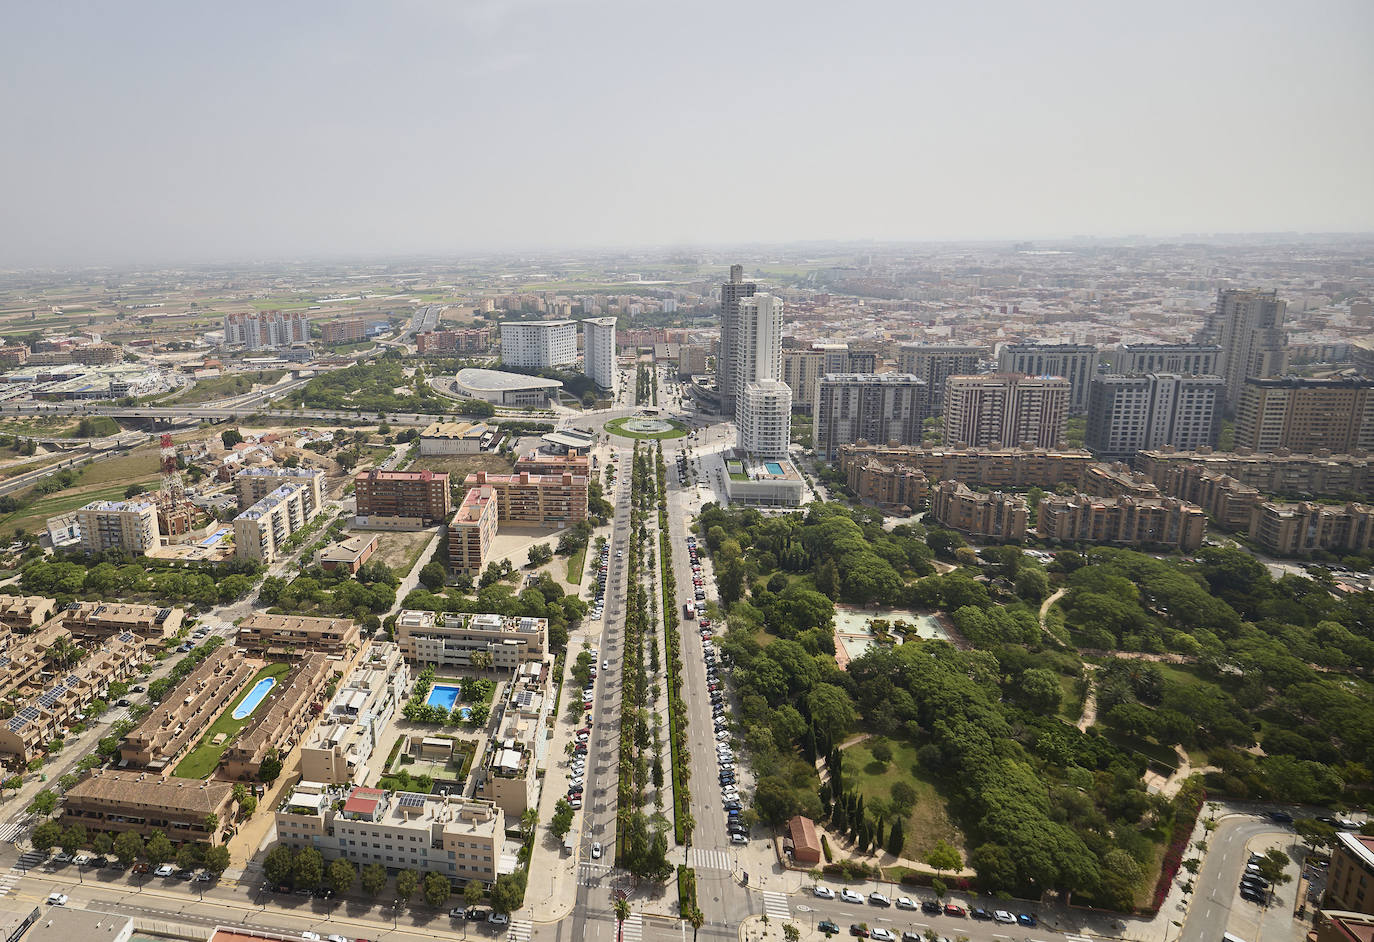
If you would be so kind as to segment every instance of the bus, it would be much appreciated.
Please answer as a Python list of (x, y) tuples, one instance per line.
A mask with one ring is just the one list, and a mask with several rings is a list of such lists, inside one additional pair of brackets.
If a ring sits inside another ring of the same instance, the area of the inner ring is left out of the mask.
[(684, 616), (688, 619), (695, 617), (695, 605), (691, 602), (686, 602), (683, 607), (684, 609)]

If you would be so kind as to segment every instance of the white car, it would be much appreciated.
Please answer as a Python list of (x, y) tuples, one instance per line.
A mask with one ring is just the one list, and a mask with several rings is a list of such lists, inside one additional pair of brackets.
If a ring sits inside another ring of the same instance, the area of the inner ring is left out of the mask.
[(70, 899), (66, 894), (54, 892), (47, 897), (47, 904), (54, 906), (65, 906)]
[(719, 741), (724, 741), (730, 739), (730, 734), (728, 729), (722, 728), (716, 734), (715, 738)]
[(900, 909), (911, 910), (915, 910), (919, 908), (917, 903), (908, 897), (904, 896), (900, 896), (895, 902), (896, 907)]
[(311, 930), (305, 930), (300, 933), (300, 937), (305, 940), (309, 940), (309, 942), (320, 942), (321, 938), (320, 934)]
[(730, 840), (731, 844), (744, 845), (748, 843), (748, 839), (743, 834), (737, 833), (732, 833), (730, 836)]
[(835, 898), (835, 893), (831, 888), (817, 885), (813, 889), (813, 895), (818, 898), (832, 900)]
[(897, 936), (890, 930), (880, 927), (876, 927), (870, 930), (870, 939), (880, 942), (896, 942)]
[(842, 888), (839, 896), (843, 902), (863, 904), (863, 897), (859, 894), (847, 888)]
[(1004, 910), (994, 910), (993, 916), (995, 920), (1000, 923), (1014, 924), (1016, 921), (1015, 917), (1009, 912)]
[(880, 892), (875, 891), (869, 894), (869, 902), (874, 905), (887, 906), (891, 906), (891, 899)]
[(175, 865), (168, 863), (164, 863), (156, 868), (153, 875), (160, 877), (167, 877), (172, 875), (175, 871)]
[(593, 842), (591, 854), (593, 859), (600, 859), (602, 855), (602, 846), (600, 842)]

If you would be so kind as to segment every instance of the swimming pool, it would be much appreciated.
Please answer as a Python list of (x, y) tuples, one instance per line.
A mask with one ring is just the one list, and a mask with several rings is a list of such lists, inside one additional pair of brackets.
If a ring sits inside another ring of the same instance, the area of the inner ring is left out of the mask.
[(782, 466), (777, 462), (765, 462), (764, 466), (768, 473), (775, 476), (782, 476), (784, 472)]
[(259, 680), (233, 711), (231, 715), (236, 720), (241, 720), (249, 717), (276, 683), (276, 678), (268, 677)]
[(460, 694), (460, 688), (454, 685), (436, 684), (431, 689), (426, 701), (427, 705), (440, 707), (451, 711)]

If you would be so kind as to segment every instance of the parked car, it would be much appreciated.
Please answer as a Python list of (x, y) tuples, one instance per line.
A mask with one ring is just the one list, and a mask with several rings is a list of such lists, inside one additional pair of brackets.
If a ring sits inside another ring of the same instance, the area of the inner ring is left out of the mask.
[(863, 904), (863, 897), (859, 894), (848, 888), (842, 888), (840, 895), (842, 901), (849, 903), (854, 903)]
[(158, 866), (154, 871), (154, 875), (160, 877), (169, 877), (174, 873), (176, 868), (171, 863), (165, 863)]
[(968, 915), (966, 910), (962, 907), (952, 903), (944, 904), (944, 914), (948, 916), (963, 918)]
[(1027, 927), (1036, 927), (1038, 924), (1038, 919), (1035, 914), (1019, 913), (1017, 916), (1017, 921), (1019, 925)]
[(822, 933), (828, 935), (834, 933), (838, 933), (840, 930), (838, 925), (829, 920), (821, 920), (817, 925), (817, 930)]
[(897, 936), (890, 930), (880, 927), (875, 927), (870, 930), (870, 938), (879, 942), (896, 942)]
[(922, 912), (928, 914), (939, 915), (942, 911), (940, 904), (938, 902), (930, 900), (923, 900), (921, 903)]
[(993, 917), (997, 922), (1007, 924), (1014, 924), (1016, 921), (1015, 917), (1008, 911), (998, 909), (993, 912)]
[(863, 938), (869, 938), (869, 930), (860, 924), (851, 924), (850, 929), (850, 934), (852, 937)]
[(875, 891), (869, 894), (868, 900), (870, 904), (886, 907), (891, 906), (892, 902), (890, 898), (881, 892)]
[(990, 912), (980, 907), (974, 907), (970, 913), (971, 917), (976, 920), (987, 921), (991, 921), (993, 917)]
[(818, 898), (833, 900), (836, 896), (832, 888), (818, 885), (813, 888), (813, 895)]

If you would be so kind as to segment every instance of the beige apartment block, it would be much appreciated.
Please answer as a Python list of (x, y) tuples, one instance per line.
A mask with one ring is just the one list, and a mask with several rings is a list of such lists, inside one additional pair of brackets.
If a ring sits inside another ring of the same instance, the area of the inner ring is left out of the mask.
[(30, 633), (16, 633), (6, 626), (0, 626), (0, 691), (21, 690), (34, 681), (46, 663), (46, 651), (60, 639), (71, 640), (71, 634), (57, 622), (50, 622)]
[(353, 619), (273, 614), (259, 612), (246, 617), (238, 624), (237, 645), (247, 651), (268, 658), (301, 656), (309, 651), (337, 655), (345, 655), (359, 645), (360, 631)]
[(485, 754), (473, 773), (474, 797), (490, 800), (500, 807), (508, 820), (518, 821), (523, 812), (537, 802), (535, 746), (553, 704), (547, 688), (548, 664), (540, 662), (525, 662), (517, 672), (502, 710), (500, 730), (488, 741)]
[(160, 830), (175, 844), (184, 841), (218, 843), (223, 833), (221, 828), (207, 829), (209, 815), (214, 815), (222, 827), (232, 820), (232, 785), (226, 782), (158, 776), (151, 773), (104, 769), (93, 771), (64, 795), (61, 821), (65, 824), (82, 824), (89, 831), (119, 832), (133, 831), (147, 837)]
[(1356, 377), (1337, 379), (1309, 379), (1285, 377), (1272, 379), (1252, 378), (1242, 384), (1236, 409), (1235, 446), (1261, 452), (1274, 452), (1283, 448), (1293, 452), (1369, 452), (1374, 449), (1374, 379)]
[(271, 564), (284, 552), (287, 540), (310, 522), (311, 517), (307, 512), (307, 487), (299, 484), (284, 484), (240, 513), (234, 520), (236, 557)]
[[(415, 869), (425, 873), (440, 872), (456, 884), (476, 880), (489, 884), (501, 873), (501, 852), (505, 834), (505, 816), (500, 807), (491, 802), (446, 795), (425, 795), (360, 787), (344, 789), (303, 781), (277, 810), (275, 820), (277, 841), (294, 849), (314, 847), (328, 860), (342, 857), (359, 866), (375, 863), (394, 869)], [(333, 808), (339, 799), (344, 802), (340, 811)]]
[(323, 508), (324, 502), (323, 488), (325, 475), (323, 471), (308, 468), (257, 467), (240, 470), (233, 479), (239, 510), (245, 510), (286, 484), (301, 485), (305, 490), (302, 498), (306, 518), (311, 519)]
[(128, 501), (96, 501), (81, 507), (76, 513), (81, 535), (82, 552), (93, 555), (112, 549), (135, 555), (144, 555), (148, 550), (158, 548), (161, 544), (156, 505), (150, 500), (132, 500)]
[(1071, 542), (1121, 544), (1131, 546), (1155, 545), (1176, 546), (1187, 553), (1201, 546), (1206, 530), (1206, 514), (1200, 506), (1173, 498), (1096, 497), (1085, 494), (1076, 494), (1068, 497), (1048, 496), (1039, 503), (1037, 533), (1040, 538)]
[(75, 637), (90, 640), (97, 640), (128, 632), (140, 636), (149, 647), (156, 647), (179, 631), (184, 621), (184, 610), (177, 607), (163, 607), (133, 603), (94, 601), (83, 601), (70, 603), (61, 614), (64, 627)]
[(1018, 495), (997, 492), (987, 493), (972, 491), (961, 482), (943, 481), (932, 492), (932, 515), (944, 526), (981, 538), (1018, 542), (1024, 539), (1028, 530), (1029, 510), (1025, 499)]
[(951, 344), (907, 344), (899, 347), (897, 362), (898, 372), (916, 375), (925, 381), (928, 389), (930, 415), (943, 415), (945, 384), (949, 377), (959, 375), (972, 375), (978, 372), (979, 362), (991, 356), (990, 348), (977, 345)]
[(590, 460), (588, 455), (575, 453), (553, 454), (537, 451), (531, 451), (517, 459), (514, 470), (517, 472), (526, 471), (536, 474), (549, 474), (560, 475), (565, 473), (586, 477), (590, 475)]
[(522, 471), (514, 474), (493, 474), (482, 472), (467, 474), (464, 484), (469, 487), (489, 486), (496, 492), (498, 517), (499, 521), (511, 521), (544, 524), (555, 523), (574, 523), (587, 518), (589, 480), (586, 476), (567, 473), (559, 474), (539, 474)]
[(1095, 460), (1089, 451), (1081, 449), (935, 447), (875, 445), (860, 441), (839, 447), (838, 467), (846, 475), (849, 486), (860, 498), (883, 506), (916, 508), (924, 505), (933, 481), (958, 480), (967, 484), (993, 488), (1026, 489), (1035, 486), (1049, 491), (1063, 484), (1078, 487)]
[(489, 550), (497, 534), (499, 513), (498, 509), (499, 499), (493, 487), (484, 485), (470, 488), (450, 522), (447, 535), (447, 545), (449, 568), (455, 575), (479, 576), (485, 567)]
[(35, 596), (1, 595), (0, 600), (0, 624), (21, 634), (36, 630), (56, 613), (56, 602), (52, 599)]
[(127, 735), (120, 747), (121, 758), (131, 766), (161, 772), (172, 769), (198, 741), (205, 730), (247, 684), (262, 666), (262, 661), (243, 657), (241, 652), (225, 644), (212, 652)]
[(1290, 497), (1331, 497), (1343, 495), (1357, 495), (1374, 500), (1374, 458), (1367, 452), (1342, 453), (1294, 453), (1286, 449), (1279, 449), (1272, 453), (1258, 453), (1248, 449), (1238, 449), (1233, 452), (1215, 452), (1208, 449), (1188, 452), (1166, 448), (1139, 453), (1135, 465), (1166, 493), (1193, 499), (1165, 485), (1166, 477), (1178, 472), (1198, 478), (1205, 472), (1233, 478), (1266, 494)]
[[(339, 785), (363, 781), (379, 770), (372, 767), (378, 740), (408, 696), (411, 680), (409, 667), (397, 645), (379, 642), (370, 646), (366, 656), (341, 684), (333, 699), (303, 745), (300, 756), (301, 780)], [(376, 758), (384, 762), (385, 755)]]
[(407, 659), (418, 665), (433, 664), (438, 667), (470, 667), (473, 651), (491, 652), (494, 668), (504, 670), (516, 669), (527, 660), (542, 661), (547, 653), (547, 619), (493, 614), (471, 614), (441, 613), (419, 610), (402, 610), (395, 625), (396, 640)]
[(1278, 555), (1307, 555), (1319, 549), (1339, 553), (1364, 553), (1374, 547), (1374, 506), (1353, 502), (1342, 505), (1331, 505), (1306, 502), (1264, 502), (1256, 508), (1251, 517), (1249, 536), (1265, 550)]
[(1330, 864), (1323, 904), (1326, 908), (1355, 913), (1370, 914), (1374, 909), (1374, 836), (1342, 831), (1337, 832), (1330, 856)]
[(322, 653), (306, 654), (286, 677), (271, 690), (266, 699), (254, 712), (249, 726), (242, 730), (222, 756), (221, 769), (231, 780), (256, 781), (263, 761), (271, 750), (283, 757), (300, 741), (313, 716), (311, 706), (323, 698), (324, 689), (334, 670), (329, 657)]
[(1021, 445), (1049, 449), (1057, 448), (1062, 440), (1070, 406), (1070, 381), (1059, 376), (1030, 376), (1011, 373), (998, 373), (972, 376), (955, 376), (947, 378), (945, 394), (944, 440), (947, 444), (979, 447)]

